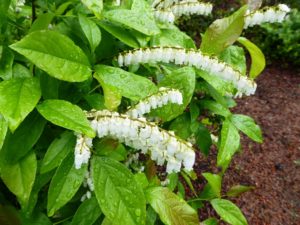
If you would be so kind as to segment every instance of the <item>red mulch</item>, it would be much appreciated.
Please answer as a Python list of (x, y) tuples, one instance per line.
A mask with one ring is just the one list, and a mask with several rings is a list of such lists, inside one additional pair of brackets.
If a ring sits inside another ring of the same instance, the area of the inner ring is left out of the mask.
[[(255, 190), (245, 193), (239, 197), (230, 199), (239, 206), (247, 218), (249, 225), (300, 225), (300, 166), (293, 162), (300, 159), (300, 73), (289, 69), (282, 69), (275, 66), (271, 66), (257, 79), (258, 87), (256, 94), (254, 96), (238, 100), (238, 105), (234, 110), (234, 112), (248, 115), (254, 118), (263, 130), (264, 140), (264, 144), (257, 144), (245, 137), (242, 138), (243, 151), (235, 157), (230, 167), (224, 176), (223, 187), (225, 191), (235, 184), (251, 185), (256, 186)], [(215, 153), (213, 152), (208, 160), (204, 160), (200, 156), (196, 165), (196, 170), (198, 174), (207, 171), (208, 167), (212, 167), (207, 164), (211, 158), (215, 158)], [(215, 214), (210, 207), (200, 211), (201, 220)], [(199, 181), (194, 186), (200, 191), (203, 187), (203, 178)], [(213, 172), (218, 172), (215, 167)]]

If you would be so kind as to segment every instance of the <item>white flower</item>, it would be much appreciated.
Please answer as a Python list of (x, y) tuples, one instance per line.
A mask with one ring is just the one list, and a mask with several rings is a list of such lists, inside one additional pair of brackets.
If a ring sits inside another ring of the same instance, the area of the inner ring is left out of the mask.
[(266, 7), (262, 9), (254, 11), (254, 12), (246, 14), (245, 19), (245, 23), (244, 28), (251, 27), (255, 25), (258, 25), (266, 22), (273, 23), (277, 22), (281, 22), (285, 19), (287, 14), (290, 12), (290, 8), (286, 5), (284, 4), (280, 4), (276, 7)]
[(149, 113), (152, 110), (158, 108), (159, 108), (170, 103), (182, 105), (180, 104), (183, 104), (183, 98), (181, 92), (177, 90), (169, 88), (160, 88), (158, 93), (155, 94), (147, 97), (141, 101), (133, 107), (128, 110), (126, 114), (132, 116), (130, 117), (135, 118), (142, 117), (145, 113)]
[(195, 1), (182, 1), (178, 3), (171, 6), (170, 7), (169, 9), (172, 11), (175, 16), (175, 17), (179, 17), (183, 15), (191, 15), (195, 14), (200, 15), (207, 15), (211, 14), (213, 8), (212, 4)]
[(154, 17), (159, 21), (165, 23), (174, 23), (175, 19), (175, 16), (172, 11), (167, 10), (163, 10), (159, 9), (154, 11)]
[(91, 155), (91, 151), (90, 150), (92, 146), (92, 139), (88, 137), (81, 135), (83, 134), (78, 134), (75, 148), (75, 153), (74, 151), (75, 157), (75, 168), (77, 169), (81, 168), (82, 164), (87, 164), (89, 160)]
[[(167, 161), (167, 172), (179, 172), (182, 164), (188, 169), (192, 168), (193, 164), (193, 156), (195, 153), (191, 145), (175, 136), (173, 132), (169, 132), (160, 128), (153, 123), (148, 122), (144, 119), (138, 118), (134, 119), (126, 115), (110, 112), (106, 110), (102, 111), (99, 111), (88, 113), (88, 118), (90, 118), (97, 122), (97, 128), (94, 121), (93, 124), (94, 129), (97, 133), (98, 137), (108, 136), (118, 140), (133, 148), (140, 150), (144, 154), (148, 153), (151, 157), (158, 165), (162, 165)], [(104, 129), (106, 133), (102, 133)], [(177, 157), (178, 153), (180, 157)]]
[[(236, 87), (237, 91), (247, 95), (254, 93), (256, 88), (256, 84), (251, 80), (246, 77), (243, 77), (240, 72), (234, 69), (229, 65), (221, 61), (217, 58), (209, 56), (204, 54), (199, 50), (192, 50), (194, 49), (187, 50), (183, 48), (177, 47), (150, 47), (152, 48), (140, 49), (136, 49), (129, 52), (121, 53), (118, 57), (119, 66), (128, 66), (132, 64), (149, 63), (157, 63), (161, 62), (166, 63), (174, 63), (178, 65), (186, 65), (193, 66), (199, 69), (205, 70), (212, 76), (218, 77), (226, 81), (232, 83)], [(157, 108), (157, 106), (164, 103), (166, 99), (164, 98), (162, 99), (162, 103), (154, 98), (148, 98), (151, 108)], [(141, 116), (140, 115), (139, 111), (135, 112), (130, 112), (133, 117)], [(133, 57), (138, 54), (142, 56), (139, 57)], [(180, 105), (180, 100), (178, 97), (177, 102)], [(173, 99), (171, 100), (173, 103), (177, 103)], [(136, 60), (134, 61), (130, 60), (133, 58)]]

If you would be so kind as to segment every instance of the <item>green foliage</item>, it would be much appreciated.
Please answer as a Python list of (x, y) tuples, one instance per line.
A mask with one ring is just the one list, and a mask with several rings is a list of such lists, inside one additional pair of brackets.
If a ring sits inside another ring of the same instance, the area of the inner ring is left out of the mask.
[[(234, 96), (240, 93), (227, 76), (226, 80), (213, 70), (216, 62), (224, 63), (237, 75), (236, 79), (248, 77), (249, 83), (261, 73), (265, 65), (264, 56), (257, 46), (245, 38), (241, 37), (247, 5), (228, 12), (222, 11), (222, 18), (213, 22), (212, 16), (197, 25), (203, 34), (200, 50), (193, 39), (174, 24), (164, 23), (156, 17), (150, 1), (142, 0), (122, 1), (119, 6), (117, 1), (84, 0), (80, 1), (40, 0), (29, 2), (3, 0), (0, 6), (0, 171), (1, 185), (0, 224), (4, 213), (13, 224), (23, 224), (120, 225), (153, 225), (157, 224), (178, 225), (200, 225), (197, 209), (205, 207), (208, 201), (225, 222), (235, 225), (248, 223), (236, 205), (223, 198), (234, 197), (253, 188), (240, 185), (233, 186), (226, 194), (222, 193), (222, 177), (240, 146), (240, 131), (256, 142), (261, 143), (263, 138), (259, 127), (251, 117), (231, 113), (231, 107), (235, 106)], [(184, 54), (190, 51), (202, 51), (208, 61), (207, 65), (197, 69), (188, 63), (179, 63), (183, 56), (176, 55), (176, 62), (163, 61), (168, 54), (156, 55), (162, 59), (157, 64), (148, 48), (158, 49), (154, 46), (160, 46), (185, 49)], [(192, 170), (196, 149), (200, 150), (197, 154), (208, 156), (213, 145), (217, 152), (216, 166), (222, 167), (222, 172), (216, 174), (208, 172), (203, 173), (205, 187), (200, 190), (193, 186), (196, 179), (202, 175)], [(145, 136), (141, 140), (127, 139), (127, 134), (117, 140), (112, 131), (103, 136), (100, 130), (106, 127), (95, 124), (102, 118), (108, 119), (109, 115), (113, 118), (108, 126), (113, 127), (118, 119), (135, 126), (129, 128), (125, 126), (116, 132), (126, 131), (140, 135), (148, 127), (157, 140)], [(159, 147), (146, 149), (135, 145), (153, 142), (168, 137)], [(138, 118), (127, 111), (141, 105), (144, 118)], [(127, 67), (120, 67), (118, 54), (127, 55)], [(133, 48), (142, 48), (141, 53), (146, 55), (129, 58)], [(245, 50), (250, 52), (252, 66), (247, 70)], [(208, 218), (200, 224), (214, 225), (219, 222), (214, 218)], [(195, 197), (186, 201), (186, 188), (190, 189)], [(138, 57), (146, 59), (144, 63), (135, 63)], [(162, 93), (171, 90), (173, 95), (165, 97)], [(178, 170), (167, 168), (177, 166), (183, 167)], [(84, 163), (77, 169), (79, 159)], [(103, 109), (114, 111), (112, 115)], [(174, 142), (178, 144), (173, 152)], [(161, 152), (168, 143), (167, 150)], [(150, 98), (157, 100), (151, 103)]]

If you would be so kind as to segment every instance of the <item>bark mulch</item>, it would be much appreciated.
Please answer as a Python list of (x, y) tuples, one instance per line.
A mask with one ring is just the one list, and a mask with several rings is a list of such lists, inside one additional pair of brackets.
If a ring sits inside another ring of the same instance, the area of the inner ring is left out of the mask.
[[(292, 69), (283, 69), (277, 66), (271, 66), (257, 79), (258, 87), (256, 94), (254, 96), (238, 100), (238, 106), (232, 110), (236, 113), (246, 114), (253, 117), (263, 130), (264, 140), (264, 144), (257, 144), (244, 137), (242, 139), (242, 152), (235, 157), (230, 167), (227, 171), (224, 177), (223, 184), (224, 191), (228, 190), (231, 186), (239, 184), (255, 186), (255, 190), (243, 194), (239, 197), (230, 199), (239, 206), (247, 218), (249, 225), (300, 225), (300, 166), (294, 162), (300, 159), (300, 73)], [(204, 160), (200, 156), (196, 165), (197, 174), (206, 171), (205, 163), (214, 158), (214, 150), (208, 160)], [(204, 212), (202, 209), (200, 217), (206, 218), (209, 215), (216, 215), (211, 208), (206, 208)], [(203, 180), (194, 184), (198, 190), (203, 189)]]

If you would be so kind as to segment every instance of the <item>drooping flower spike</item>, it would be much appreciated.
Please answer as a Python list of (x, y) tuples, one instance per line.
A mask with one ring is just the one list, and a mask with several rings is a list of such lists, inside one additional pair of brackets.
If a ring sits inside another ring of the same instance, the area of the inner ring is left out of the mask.
[(193, 66), (199, 69), (206, 71), (212, 75), (212, 76), (216, 76), (224, 80), (232, 83), (240, 94), (251, 95), (255, 93), (256, 87), (255, 82), (240, 74), (240, 72), (234, 69), (229, 65), (221, 61), (214, 57), (209, 56), (202, 53), (201, 51), (192, 49), (187, 49), (175, 47), (150, 47), (152, 48), (139, 49), (135, 49), (130, 51), (124, 52), (118, 55), (118, 62), (119, 66), (125, 66), (141, 64), (146, 63), (174, 63), (177, 65), (182, 65)]
[(96, 132), (98, 137), (100, 138), (108, 136), (118, 140), (126, 145), (138, 150), (145, 154), (150, 154), (152, 160), (156, 161), (158, 165), (162, 165), (167, 161), (167, 173), (175, 172), (179, 172), (183, 164), (186, 170), (192, 170), (195, 160), (195, 153), (191, 144), (175, 136), (173, 132), (167, 131), (160, 128), (155, 124), (147, 121), (142, 118), (134, 119), (127, 115), (120, 114), (116, 112), (112, 112), (105, 110), (102, 111), (94, 111), (87, 113), (87, 117), (92, 120), (91, 125)]
[(209, 3), (205, 3), (196, 1), (183, 1), (173, 5), (169, 8), (177, 18), (183, 15), (194, 15), (192, 14), (199, 15), (207, 15), (211, 14), (213, 7), (213, 5)]
[(163, 23), (174, 23), (175, 19), (175, 16), (172, 11), (168, 10), (160, 9), (156, 10), (154, 10), (154, 17), (159, 21)]
[(147, 97), (134, 106), (129, 109), (126, 113), (128, 115), (133, 118), (137, 118), (141, 117), (145, 114), (150, 112), (152, 110), (161, 107), (170, 103), (179, 104), (179, 105), (183, 104), (183, 98), (181, 92), (177, 90), (168, 88), (163, 88), (163, 87), (159, 89), (159, 92), (153, 95)]
[(75, 157), (75, 168), (77, 169), (81, 168), (82, 164), (87, 164), (91, 156), (92, 140), (92, 139), (81, 134), (77, 134), (77, 139), (75, 149), (75, 153), (74, 151)]
[(244, 28), (251, 27), (255, 25), (258, 25), (266, 22), (270, 23), (281, 22), (285, 19), (287, 15), (290, 11), (290, 9), (287, 5), (283, 4), (279, 4), (278, 6), (272, 7), (266, 7), (262, 9), (254, 11), (255, 12), (250, 12), (246, 15), (245, 19), (245, 23)]

